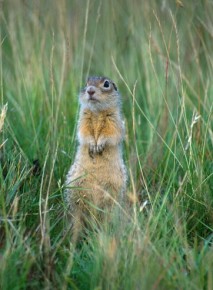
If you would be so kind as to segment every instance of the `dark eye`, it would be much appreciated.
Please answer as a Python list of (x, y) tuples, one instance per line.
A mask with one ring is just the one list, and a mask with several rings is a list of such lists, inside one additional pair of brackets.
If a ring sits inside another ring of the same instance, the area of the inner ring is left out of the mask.
[(117, 91), (117, 88), (114, 82), (113, 85), (113, 86), (116, 91)]
[(108, 80), (105, 81), (103, 86), (106, 88), (109, 88), (110, 84)]

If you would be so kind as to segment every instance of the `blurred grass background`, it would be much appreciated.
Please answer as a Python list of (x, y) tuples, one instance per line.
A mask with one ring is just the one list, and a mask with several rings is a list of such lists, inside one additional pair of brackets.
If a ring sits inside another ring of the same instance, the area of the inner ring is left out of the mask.
[[(0, 117), (0, 289), (209, 289), (213, 289), (213, 155), (212, 109), (213, 99), (213, 1), (176, 1), (162, 0), (140, 1), (54, 0), (40, 1), (8, 0), (0, 2), (0, 35), (1, 39), (0, 56), (0, 109), (2, 113)], [(65, 176), (73, 160), (76, 148), (75, 136), (78, 107), (77, 95), (88, 75), (107, 75), (116, 82), (123, 98), (123, 108), (126, 124), (125, 158), (129, 173), (129, 184), (127, 193), (131, 205), (130, 209), (123, 209), (127, 216), (120, 220), (115, 212), (111, 225), (103, 224), (98, 231), (88, 233), (87, 239), (80, 245), (72, 244), (64, 219), (63, 184)]]

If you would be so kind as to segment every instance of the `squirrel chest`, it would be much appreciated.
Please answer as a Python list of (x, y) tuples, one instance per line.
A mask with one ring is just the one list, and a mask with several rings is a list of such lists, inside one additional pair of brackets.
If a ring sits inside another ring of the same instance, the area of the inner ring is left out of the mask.
[(94, 137), (94, 138), (97, 143), (98, 138), (102, 135), (106, 137), (115, 134), (119, 129), (120, 128), (116, 128), (116, 123), (114, 117), (113, 112), (109, 111), (106, 111), (95, 113), (88, 110), (85, 110), (81, 119), (80, 118), (79, 127), (79, 133), (83, 136), (87, 137), (90, 136)]

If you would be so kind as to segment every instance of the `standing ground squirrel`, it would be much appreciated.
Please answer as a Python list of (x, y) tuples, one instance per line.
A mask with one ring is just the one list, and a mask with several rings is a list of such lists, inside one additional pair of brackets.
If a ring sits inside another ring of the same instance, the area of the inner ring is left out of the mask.
[(88, 222), (89, 216), (97, 218), (98, 214), (106, 209), (111, 208), (115, 201), (119, 201), (126, 187), (127, 176), (122, 154), (121, 144), (124, 138), (124, 122), (121, 115), (121, 98), (116, 86), (109, 78), (101, 77), (89, 77), (85, 87), (81, 92), (79, 97), (80, 103), (80, 110), (77, 133), (79, 144), (75, 159), (67, 175), (66, 184), (66, 190), (65, 194), (69, 207), (69, 211), (72, 217), (72, 222), (77, 228), (82, 222)]

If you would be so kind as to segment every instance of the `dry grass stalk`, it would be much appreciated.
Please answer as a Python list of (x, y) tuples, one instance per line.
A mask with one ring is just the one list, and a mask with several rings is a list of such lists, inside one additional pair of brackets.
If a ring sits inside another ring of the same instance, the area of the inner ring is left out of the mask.
[(5, 104), (2, 109), (1, 111), (0, 118), (0, 131), (1, 133), (4, 123), (4, 121), (6, 116), (7, 108), (7, 104)]
[[(2, 109), (1, 111), (0, 118), (0, 134), (2, 130), (3, 129), (4, 121), (6, 116), (7, 108), (7, 104), (5, 104)], [(5, 141), (1, 144), (0, 142), (0, 150), (1, 148), (5, 143), (7, 141)]]

